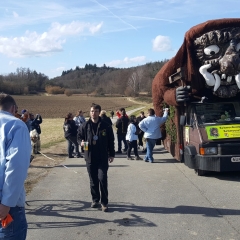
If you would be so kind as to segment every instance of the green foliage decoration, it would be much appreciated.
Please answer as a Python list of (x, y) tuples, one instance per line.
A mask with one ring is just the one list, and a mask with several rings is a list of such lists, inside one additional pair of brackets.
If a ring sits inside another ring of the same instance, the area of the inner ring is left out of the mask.
[[(175, 112), (176, 110), (174, 106), (170, 106), (169, 109), (169, 113), (168, 118), (165, 124), (167, 134), (169, 135), (172, 143), (176, 143), (177, 141), (177, 131), (175, 123), (174, 124)], [(164, 107), (166, 107), (166, 104), (164, 104)]]

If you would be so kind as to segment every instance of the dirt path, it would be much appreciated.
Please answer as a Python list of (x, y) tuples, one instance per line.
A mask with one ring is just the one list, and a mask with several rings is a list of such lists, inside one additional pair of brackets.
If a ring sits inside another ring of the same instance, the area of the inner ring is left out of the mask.
[(66, 141), (56, 145), (42, 150), (41, 154), (36, 155), (31, 164), (28, 171), (28, 176), (25, 182), (25, 187), (27, 195), (33, 188), (38, 181), (47, 175), (50, 170), (57, 165), (61, 164), (61, 162), (65, 160), (67, 156), (67, 145)]

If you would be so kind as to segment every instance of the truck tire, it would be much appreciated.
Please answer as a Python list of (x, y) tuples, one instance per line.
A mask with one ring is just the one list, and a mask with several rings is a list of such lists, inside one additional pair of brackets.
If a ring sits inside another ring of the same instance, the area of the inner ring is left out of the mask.
[(199, 169), (195, 169), (195, 173), (199, 176), (205, 176), (207, 171)]

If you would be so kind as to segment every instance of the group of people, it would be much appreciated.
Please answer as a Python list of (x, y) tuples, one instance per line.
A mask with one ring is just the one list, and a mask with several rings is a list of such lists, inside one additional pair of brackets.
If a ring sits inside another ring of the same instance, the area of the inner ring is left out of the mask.
[[(122, 154), (122, 142), (124, 143), (124, 147), (123, 152), (127, 152), (127, 159), (130, 160), (136, 159), (137, 160), (142, 160), (138, 153), (138, 147), (143, 147), (143, 153), (147, 153), (146, 154), (143, 161), (153, 163), (154, 159), (153, 158), (153, 149), (155, 145), (157, 140), (161, 138), (160, 125), (164, 123), (167, 119), (168, 113), (168, 109), (165, 109), (163, 117), (156, 117), (155, 112), (153, 108), (148, 109), (148, 117), (145, 116), (143, 111), (140, 112), (140, 116), (136, 118), (136, 116), (132, 115), (128, 117), (124, 108), (120, 108), (116, 114), (118, 117), (116, 124), (117, 131), (118, 147), (118, 151), (115, 153)], [(135, 158), (131, 158), (131, 153), (132, 147), (134, 150)], [(146, 147), (144, 150), (143, 143), (143, 137), (146, 141)]]
[(14, 116), (22, 120), (26, 125), (30, 135), (32, 149), (31, 160), (32, 161), (34, 157), (34, 154), (40, 154), (41, 148), (41, 143), (40, 139), (41, 129), (40, 125), (42, 122), (42, 118), (40, 114), (38, 114), (34, 115), (33, 113), (28, 111), (27, 109), (23, 109), (21, 112), (21, 114), (18, 113), (18, 107), (15, 111), (15, 112)]
[[(15, 118), (18, 108), (14, 98), (1, 92), (0, 97), (0, 130), (1, 134), (0, 149), (0, 173), (2, 177), (0, 180), (0, 222), (10, 216), (10, 225), (13, 218), (14, 223), (14, 228), (4, 228), (4, 225), (0, 225), (0, 230), (4, 239), (8, 239), (7, 235), (13, 239), (23, 240), (26, 239), (27, 227), (25, 212), (25, 199), (24, 182), (27, 176), (27, 171), (29, 166), (31, 153), (32, 150), (28, 127), (25, 120), (27, 111), (23, 111), (23, 116), (19, 117), (22, 120)], [(96, 104), (92, 104), (90, 110), (90, 116), (88, 120), (85, 119), (81, 110), (77, 113), (75, 117), (71, 114), (66, 115), (64, 123), (64, 131), (66, 138), (69, 142), (68, 152), (72, 154), (72, 146), (74, 146), (77, 155), (80, 154), (79, 147), (84, 148), (84, 156), (90, 181), (90, 188), (92, 199), (91, 208), (97, 208), (101, 207), (104, 212), (108, 211), (108, 184), (107, 175), (109, 164), (113, 162), (115, 155), (114, 140), (114, 136), (111, 119), (106, 116), (106, 111), (102, 111), (100, 105)], [(156, 117), (153, 109), (148, 110), (148, 118), (141, 112), (141, 121), (134, 116), (127, 117), (125, 109), (121, 109), (118, 113), (119, 117), (116, 123), (118, 130), (117, 134), (119, 141), (128, 141), (126, 146), (128, 158), (130, 159), (131, 148), (134, 148), (135, 158), (139, 158), (137, 151), (137, 141), (140, 131), (144, 133), (143, 135), (147, 142), (146, 143), (147, 154), (144, 158), (145, 161), (153, 162), (152, 151), (157, 139), (161, 138), (160, 125), (166, 121), (168, 109), (165, 110), (163, 117)], [(31, 120), (38, 119), (38, 126), (42, 121), (41, 116), (38, 115)], [(33, 127), (33, 123), (29, 124)]]

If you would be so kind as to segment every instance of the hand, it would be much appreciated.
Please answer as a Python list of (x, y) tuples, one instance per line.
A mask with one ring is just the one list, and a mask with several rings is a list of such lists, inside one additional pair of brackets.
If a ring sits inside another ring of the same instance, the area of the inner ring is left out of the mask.
[(114, 157), (109, 157), (109, 163), (112, 163), (114, 159)]
[(84, 145), (84, 140), (82, 140), (81, 145), (82, 148)]
[(3, 220), (7, 215), (9, 213), (10, 207), (6, 206), (2, 204), (0, 204), (0, 220)]

